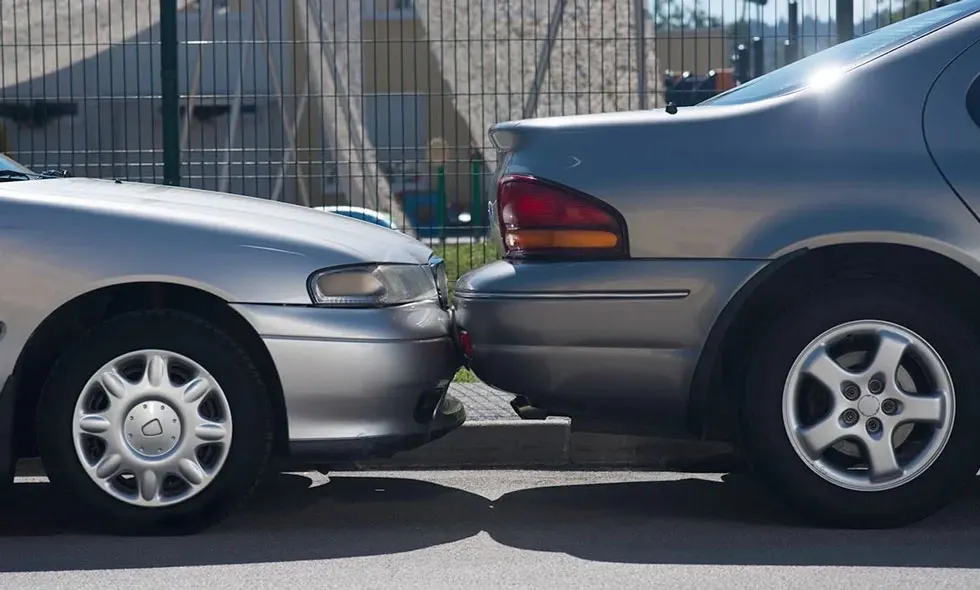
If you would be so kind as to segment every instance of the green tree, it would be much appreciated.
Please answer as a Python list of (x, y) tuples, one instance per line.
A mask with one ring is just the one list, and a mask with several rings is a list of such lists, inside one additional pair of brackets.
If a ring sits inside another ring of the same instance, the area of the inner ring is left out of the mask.
[(751, 37), (751, 22), (744, 16), (727, 24), (725, 28), (726, 32), (726, 38), (733, 39), (735, 46), (739, 43), (748, 43)]
[(882, 25), (889, 24), (900, 21), (911, 16), (925, 12), (935, 7), (935, 0), (878, 0), (878, 12), (881, 17), (880, 21)]
[(688, 30), (717, 27), (721, 25), (720, 19), (709, 14), (701, 5), (701, 0), (654, 0), (653, 7), (653, 16), (655, 24), (657, 30)]

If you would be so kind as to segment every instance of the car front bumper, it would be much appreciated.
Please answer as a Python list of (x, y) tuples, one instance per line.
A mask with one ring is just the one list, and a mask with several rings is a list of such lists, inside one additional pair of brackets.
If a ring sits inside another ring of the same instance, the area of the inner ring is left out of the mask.
[(450, 313), (435, 304), (426, 303), (383, 309), (329, 309), (309, 307), (240, 304), (234, 306), (256, 329), (270, 353), (281, 382), (286, 410), (290, 454), (311, 461), (343, 461), (382, 456), (417, 447), (458, 427), (465, 421), (465, 409), (446, 392), (461, 363), (452, 334)]

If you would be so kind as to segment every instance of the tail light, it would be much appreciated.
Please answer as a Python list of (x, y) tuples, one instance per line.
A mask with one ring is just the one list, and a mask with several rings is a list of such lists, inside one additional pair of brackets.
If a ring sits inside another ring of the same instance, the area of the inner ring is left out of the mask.
[(501, 237), (507, 257), (517, 258), (549, 256), (570, 257), (619, 257), (627, 255), (625, 223), (615, 210), (594, 198), (531, 176), (510, 175), (502, 178), (498, 184), (497, 207)]
[(468, 333), (464, 330), (459, 330), (457, 335), (460, 348), (463, 354), (466, 359), (472, 359), (473, 355), (473, 349), (472, 342)]

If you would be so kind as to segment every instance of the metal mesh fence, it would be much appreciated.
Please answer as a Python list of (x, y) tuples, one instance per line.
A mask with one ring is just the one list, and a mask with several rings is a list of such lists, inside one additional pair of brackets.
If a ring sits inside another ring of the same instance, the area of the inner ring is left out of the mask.
[(123, 178), (231, 192), (314, 207), (335, 207), (354, 217), (380, 212), (401, 228), (436, 246), (458, 274), (495, 256), (495, 249), (486, 243), (488, 180), (496, 161), (485, 132), (495, 121), (522, 118), (688, 105), (837, 42), (936, 6), (932, 0), (369, 0), (0, 0), (0, 149), (34, 169), (69, 169), (74, 175)]

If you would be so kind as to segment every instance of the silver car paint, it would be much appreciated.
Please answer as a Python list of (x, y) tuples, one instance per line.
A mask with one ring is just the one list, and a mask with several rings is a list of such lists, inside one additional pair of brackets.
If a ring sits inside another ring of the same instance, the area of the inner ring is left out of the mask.
[(557, 411), (587, 407), (591, 413), (649, 411), (652, 402), (665, 423), (680, 423), (687, 406), (687, 389), (700, 351), (717, 314), (746, 278), (766, 264), (760, 261), (726, 261), (632, 260), (612, 262), (588, 262), (557, 264), (497, 262), (462, 277), (456, 287), (456, 320), (471, 336), (476, 351), (471, 366), (478, 376), (505, 390), (530, 396), (536, 403)]
[(614, 262), (499, 262), (462, 276), (456, 286), (457, 321), (469, 334), (475, 352), (470, 365), (480, 377), (556, 412), (631, 415), (667, 426), (687, 426), (694, 373), (711, 330), (740, 290), (771, 264), (806, 248), (864, 242), (903, 244), (931, 250), (980, 273), (980, 224), (949, 186), (932, 159), (923, 136), (923, 105), (928, 136), (940, 166), (974, 208), (980, 205), (980, 184), (975, 173), (980, 134), (963, 109), (966, 82), (980, 72), (975, 48), (963, 55), (933, 87), (942, 69), (976, 41), (980, 16), (975, 14), (867, 63), (831, 88), (807, 90), (747, 105), (682, 108), (675, 115), (654, 111), (551, 118), (504, 123), (495, 127), (516, 136), (516, 148), (502, 161), (498, 174), (531, 174), (578, 189), (613, 205), (627, 219), (630, 260)]
[(980, 214), (980, 177), (977, 173), (980, 147), (980, 129), (963, 106), (967, 90), (980, 73), (980, 40), (956, 58), (942, 73), (929, 93), (923, 118), (923, 126), (927, 143), (931, 154), (951, 186), (970, 207), (974, 214)]
[(379, 310), (345, 310), (245, 304), (233, 305), (258, 331), (275, 362), (286, 397), (290, 442), (296, 443), (426, 434), (432, 424), (415, 422), (413, 412), (421, 393), (449, 384), (458, 366), (454, 342), (449, 338), (450, 320), (446, 311), (436, 304), (422, 303)]
[(447, 312), (434, 303), (384, 310), (338, 310), (312, 307), (306, 281), (313, 271), (333, 266), (367, 262), (427, 264), (432, 250), (408, 236), (378, 226), (293, 205), (191, 189), (134, 183), (74, 178), (0, 183), (0, 336), (0, 385), (11, 375), (23, 347), (38, 325), (59, 307), (81, 295), (103, 287), (134, 282), (159, 281), (194, 287), (221, 298), (237, 309), (265, 341), (283, 384), (291, 440), (324, 440), (351, 437), (413, 435), (425, 429), (413, 419), (411, 408), (421, 392), (451, 378), (456, 367)]
[(613, 205), (628, 220), (630, 255), (636, 258), (737, 258), (770, 259), (797, 248), (840, 242), (887, 240), (918, 245), (930, 239), (949, 243), (948, 233), (968, 241), (975, 227), (962, 217), (962, 207), (931, 160), (922, 136), (922, 106), (940, 70), (974, 41), (980, 15), (975, 15), (860, 67), (860, 77), (848, 76), (827, 92), (805, 91), (751, 105), (679, 109), (676, 115), (653, 111), (548, 118), (500, 124), (497, 128), (513, 130), (525, 143), (508, 161), (506, 173), (531, 173), (578, 189)]

